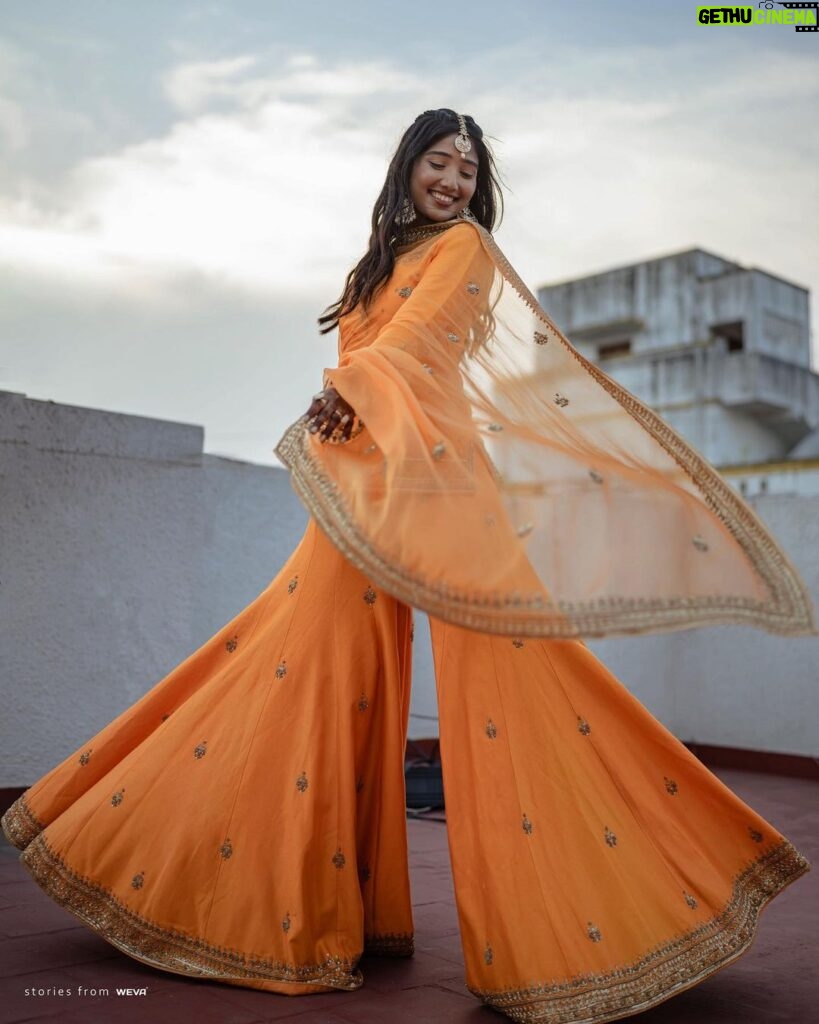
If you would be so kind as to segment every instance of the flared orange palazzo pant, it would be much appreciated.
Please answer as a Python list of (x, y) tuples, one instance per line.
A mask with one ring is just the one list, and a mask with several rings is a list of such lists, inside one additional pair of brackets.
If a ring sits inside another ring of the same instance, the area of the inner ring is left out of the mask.
[[(343, 557), (311, 518), (300, 542), (278, 575), (250, 605), (136, 702), (23, 793), (1, 820), (26, 869), (48, 894), (124, 953), (162, 970), (290, 995), (360, 987), (362, 953), (409, 956), (415, 948), (406, 833), (404, 762), (411, 682), (412, 610), (375, 586)], [(751, 945), (762, 907), (811, 866), (789, 841), (715, 777), (577, 640), (541, 640), (480, 634), (431, 619), (449, 844), (468, 989), (513, 1020), (560, 1023), (614, 1020), (664, 1000), (732, 962)]]

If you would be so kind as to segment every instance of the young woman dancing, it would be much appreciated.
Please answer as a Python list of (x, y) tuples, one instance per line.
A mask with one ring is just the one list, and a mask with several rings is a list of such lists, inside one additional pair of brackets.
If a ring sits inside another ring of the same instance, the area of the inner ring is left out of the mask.
[(404, 776), (415, 607), (430, 614), (450, 852), (468, 990), (517, 1021), (602, 1022), (636, 1013), (696, 984), (741, 956), (752, 943), (763, 906), (811, 867), (795, 846), (704, 767), (592, 654), (580, 637), (651, 633), (734, 621), (793, 636), (817, 633), (810, 598), (798, 573), (752, 510), (676, 431), (575, 349), (524, 285), (493, 240), (501, 198), (490, 149), (473, 118), (443, 109), (421, 113), (399, 142), (374, 209), (369, 247), (320, 323), (324, 331), (339, 327), (338, 365), (324, 370), (324, 388), (275, 448), (310, 515), (304, 535), (275, 579), (253, 602), (135, 703), (21, 795), (1, 821), (27, 869), (47, 893), (126, 954), (165, 971), (292, 995), (360, 987), (362, 954), (412, 956), (414, 935), (407, 855)]

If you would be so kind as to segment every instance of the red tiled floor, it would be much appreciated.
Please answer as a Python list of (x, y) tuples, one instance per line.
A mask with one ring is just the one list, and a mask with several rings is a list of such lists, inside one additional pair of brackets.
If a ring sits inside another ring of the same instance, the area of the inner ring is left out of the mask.
[[(42, 893), (17, 860), (18, 852), (6, 844), (0, 845), (0, 1024), (28, 1021), (57, 1021), (61, 1024), (106, 1024), (115, 1017), (118, 1022), (249, 1024), (296, 1021), (305, 1024), (490, 1024), (507, 1018), (483, 1006), (466, 991), (444, 823), (410, 819), (409, 823), (417, 955), (407, 959), (365, 957), (360, 964), (366, 983), (357, 991), (286, 997), (184, 977), (153, 969), (119, 952)], [(738, 961), (700, 984), (633, 1018), (644, 1024), (772, 1024), (810, 1024), (819, 1018), (819, 951), (815, 924), (819, 917), (819, 870), (813, 870), (776, 898), (764, 911), (756, 941)], [(737, 794), (784, 833), (819, 869), (819, 782), (717, 768), (714, 772)], [(71, 988), (72, 995), (27, 996), (26, 988)], [(146, 996), (116, 996), (116, 986), (149, 989)], [(110, 995), (78, 995), (78, 986), (110, 989)]]

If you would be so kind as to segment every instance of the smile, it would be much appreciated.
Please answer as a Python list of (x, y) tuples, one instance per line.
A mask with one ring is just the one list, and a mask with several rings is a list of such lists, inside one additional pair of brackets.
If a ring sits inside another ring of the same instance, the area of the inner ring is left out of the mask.
[(436, 201), (445, 205), (452, 205), (455, 201), (455, 197), (433, 190), (429, 190), (429, 193)]

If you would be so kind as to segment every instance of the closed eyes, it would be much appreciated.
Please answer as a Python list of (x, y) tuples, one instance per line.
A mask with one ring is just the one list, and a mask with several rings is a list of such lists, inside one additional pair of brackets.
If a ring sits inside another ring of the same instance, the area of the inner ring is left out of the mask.
[[(437, 170), (443, 170), (446, 166), (443, 164), (439, 164), (429, 161), (430, 166)], [(473, 179), (474, 175), (461, 172), (462, 177), (468, 180)]]

